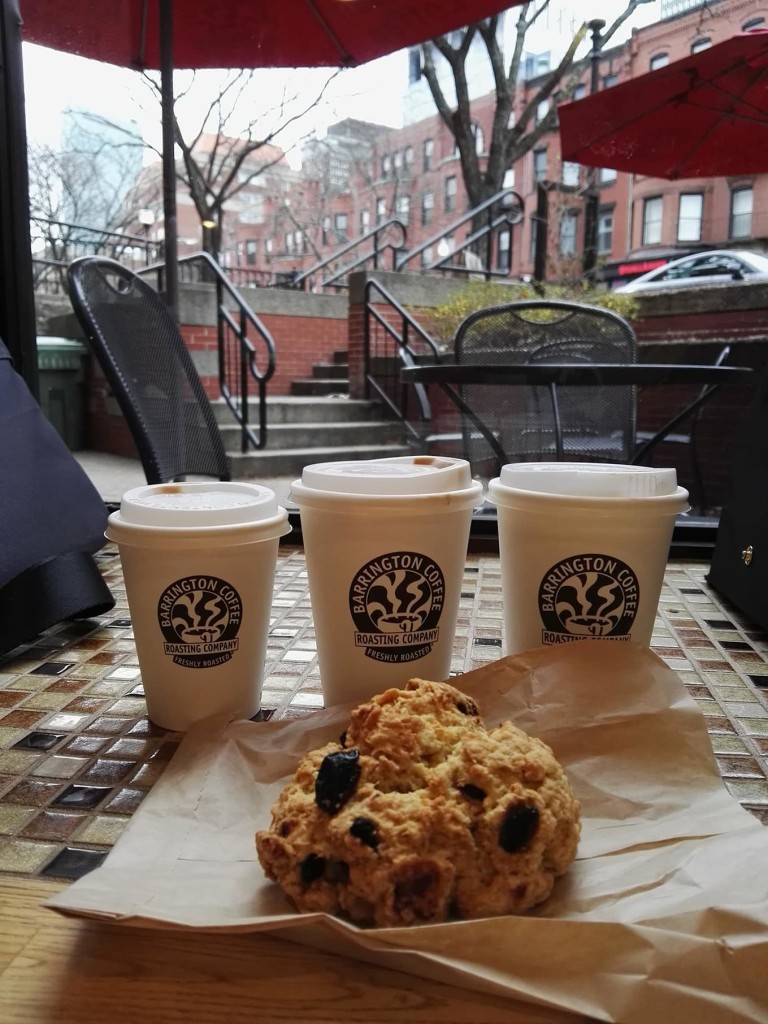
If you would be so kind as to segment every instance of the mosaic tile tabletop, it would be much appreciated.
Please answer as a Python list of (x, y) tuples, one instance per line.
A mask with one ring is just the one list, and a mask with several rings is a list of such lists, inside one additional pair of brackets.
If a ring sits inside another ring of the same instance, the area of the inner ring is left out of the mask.
[[(182, 737), (148, 721), (117, 549), (108, 545), (96, 558), (116, 601), (116, 608), (98, 619), (59, 625), (0, 659), (0, 873), (72, 880), (99, 865), (168, 763)], [(768, 634), (752, 626), (706, 585), (706, 562), (671, 562), (668, 567), (652, 642), (655, 652), (678, 674), (703, 711), (723, 779), (731, 794), (764, 823), (768, 825)], [(300, 716), (323, 707), (303, 549), (284, 545), (280, 550), (275, 584), (261, 718)], [(466, 565), (452, 671), (466, 672), (501, 655), (502, 611), (499, 559), (493, 554), (469, 554)]]

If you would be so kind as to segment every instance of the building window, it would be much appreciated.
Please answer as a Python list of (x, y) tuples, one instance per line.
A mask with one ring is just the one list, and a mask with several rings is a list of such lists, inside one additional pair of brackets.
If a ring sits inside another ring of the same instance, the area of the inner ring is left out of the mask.
[(434, 194), (431, 192), (426, 192), (422, 195), (421, 206), (421, 220), (422, 226), (427, 226), (432, 223), (434, 206)]
[(612, 73), (604, 76), (603, 81), (603, 88), (606, 89), (612, 87), (617, 84), (618, 80), (618, 75)]
[(742, 31), (748, 31), (756, 28), (765, 24), (765, 17), (753, 17), (748, 20), (744, 23), (742, 27)]
[(614, 212), (613, 208), (601, 208), (598, 213), (597, 236), (597, 250), (599, 254), (607, 254), (612, 252), (613, 246)]
[(293, 253), (294, 249), (294, 236), (293, 232), (287, 232), (284, 236), (284, 251), (287, 253)]
[(402, 167), (402, 153), (398, 150), (393, 156), (393, 167), (395, 176), (397, 176)]
[(334, 217), (334, 228), (337, 242), (344, 242), (348, 240), (347, 236), (348, 224), (348, 217), (347, 213), (337, 213)]
[(451, 176), (445, 179), (445, 187), (444, 206), (445, 212), (451, 212), (456, 209), (457, 189), (457, 180), (455, 176)]
[(367, 233), (370, 229), (370, 212), (368, 209), (360, 210), (360, 233), (363, 234)]
[(423, 170), (428, 171), (432, 169), (432, 165), (434, 152), (434, 143), (433, 139), (426, 139), (423, 144)]
[(272, 238), (267, 238), (265, 241), (265, 252), (270, 255), (273, 251), (273, 242)]
[(702, 236), (703, 194), (698, 193), (684, 194), (680, 195), (678, 220), (677, 237), (678, 241), (700, 241)]
[(567, 210), (562, 212), (560, 220), (558, 249), (560, 257), (574, 257), (576, 253), (577, 219), (577, 212), (574, 210)]
[(484, 134), (480, 125), (476, 123), (473, 123), (471, 128), (475, 144), (475, 151), (477, 155), (481, 155), (484, 151)]
[(578, 100), (584, 98), (587, 94), (587, 87), (585, 83), (579, 83), (574, 89), (572, 95), (572, 100)]
[(294, 248), (297, 253), (306, 252), (306, 243), (303, 231), (299, 229), (294, 232)]
[(433, 262), (433, 247), (429, 246), (423, 250), (421, 254), (421, 266), (426, 267)]
[(321, 237), (322, 245), (327, 247), (330, 243), (331, 218), (327, 216), (323, 218), (321, 226)]
[(503, 188), (514, 188), (515, 184), (515, 171), (514, 167), (507, 169), (504, 176), (503, 183)]
[(245, 248), (246, 256), (246, 265), (255, 265), (256, 261), (257, 245), (257, 240), (246, 240)]
[(497, 234), (497, 269), (504, 272), (509, 272), (511, 265), (511, 229), (508, 227), (502, 227)]
[(408, 84), (413, 84), (417, 82), (421, 76), (421, 55), (419, 47), (414, 47), (409, 50), (408, 59)]
[(396, 203), (396, 216), (403, 224), (407, 226), (409, 222), (410, 208), (410, 197), (406, 195), (397, 198)]
[(562, 168), (562, 184), (566, 186), (577, 187), (579, 183), (579, 178), (580, 164), (569, 161), (563, 161)]
[(649, 69), (652, 71), (663, 67), (669, 64), (669, 54), (665, 52), (654, 55), (650, 58)]
[(535, 183), (541, 182), (545, 180), (547, 175), (547, 150), (545, 148), (533, 150), (533, 177)]
[(550, 102), (548, 98), (539, 102), (537, 106), (535, 118), (535, 124), (538, 125), (545, 119), (549, 112), (550, 108)]
[(750, 237), (753, 205), (753, 191), (751, 187), (732, 189), (731, 196), (730, 227), (729, 238), (743, 238)]
[(712, 44), (710, 37), (696, 39), (691, 46), (691, 54), (696, 53), (709, 48)]
[(387, 203), (386, 198), (378, 198), (376, 202), (376, 221), (377, 225), (383, 223), (387, 218)]
[(391, 167), (391, 160), (389, 155), (384, 155), (381, 160), (381, 177), (386, 178), (389, 176)]
[(662, 225), (663, 203), (662, 196), (644, 199), (643, 210), (642, 233), (642, 243), (646, 245), (659, 244), (662, 238)]
[(414, 153), (413, 149), (414, 148), (410, 145), (405, 148), (404, 153), (404, 159), (405, 167), (408, 168), (412, 165)]
[(600, 168), (598, 172), (598, 180), (600, 184), (607, 184), (615, 182), (617, 178), (617, 173), (615, 169), (607, 168)]

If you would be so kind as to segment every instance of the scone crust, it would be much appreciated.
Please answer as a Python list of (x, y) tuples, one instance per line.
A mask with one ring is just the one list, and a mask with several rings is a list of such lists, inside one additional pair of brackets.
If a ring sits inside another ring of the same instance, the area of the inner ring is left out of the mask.
[(362, 925), (386, 927), (525, 912), (550, 896), (556, 877), (565, 872), (575, 857), (580, 831), (579, 806), (563, 770), (547, 745), (507, 722), (487, 732), (473, 700), (451, 685), (414, 679), (403, 688), (388, 690), (355, 709), (340, 740), (306, 754), (273, 808), (270, 829), (256, 833), (257, 855), (268, 877), (278, 883), (298, 911), (338, 914)]

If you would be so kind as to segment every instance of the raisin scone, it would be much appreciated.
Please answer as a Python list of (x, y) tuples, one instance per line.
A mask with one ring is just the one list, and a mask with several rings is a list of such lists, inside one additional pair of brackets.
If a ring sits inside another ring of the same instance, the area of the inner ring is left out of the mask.
[(356, 708), (341, 739), (305, 755), (273, 808), (270, 828), (255, 835), (258, 857), (267, 876), (278, 884), (299, 911), (337, 914), (361, 925), (397, 926), (525, 912), (546, 899), (575, 856), (580, 832), (580, 808), (564, 772), (548, 746), (507, 722), (487, 732), (473, 700), (449, 684), (413, 679), (402, 689), (390, 689)]

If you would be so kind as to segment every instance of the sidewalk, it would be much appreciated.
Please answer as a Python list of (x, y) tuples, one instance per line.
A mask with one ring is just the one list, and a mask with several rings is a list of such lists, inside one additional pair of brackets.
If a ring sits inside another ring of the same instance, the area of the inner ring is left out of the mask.
[[(73, 452), (74, 456), (85, 471), (104, 500), (111, 503), (119, 503), (122, 495), (128, 489), (146, 484), (146, 478), (140, 461), (111, 454), (84, 450)], [(256, 479), (248, 481), (262, 484), (274, 490), (278, 499), (278, 503), (284, 505), (287, 501), (293, 476), (272, 478)]]

